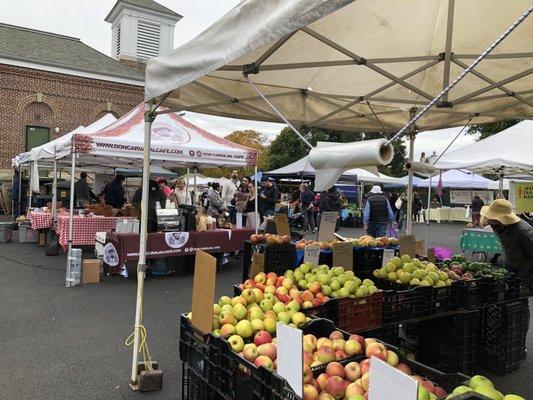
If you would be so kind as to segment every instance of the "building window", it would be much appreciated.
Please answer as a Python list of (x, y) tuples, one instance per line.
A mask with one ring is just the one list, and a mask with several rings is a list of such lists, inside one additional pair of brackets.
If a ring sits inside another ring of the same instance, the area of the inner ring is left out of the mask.
[(160, 25), (145, 21), (139, 20), (138, 19), (137, 39), (137, 57), (141, 59), (146, 59), (158, 56), (160, 47)]
[(50, 129), (45, 127), (31, 126), (26, 126), (26, 151), (28, 151), (35, 147), (42, 145), (50, 141)]

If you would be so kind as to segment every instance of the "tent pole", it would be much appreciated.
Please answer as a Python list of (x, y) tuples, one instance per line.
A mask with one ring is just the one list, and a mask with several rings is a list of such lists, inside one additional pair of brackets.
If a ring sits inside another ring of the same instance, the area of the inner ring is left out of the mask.
[(258, 196), (257, 189), (258, 189), (257, 180), (258, 178), (257, 173), (258, 175), (257, 164), (254, 168), (255, 179), (254, 180), (254, 185), (255, 189), (254, 190), (255, 194), (254, 203), (255, 213), (254, 211), (255, 217), (255, 234), (258, 234), (259, 219), (258, 212)]
[(18, 193), (18, 215), (21, 215), (22, 203), (21, 197), (22, 193), (22, 165), (19, 164), (19, 171), (18, 169), (19, 174), (18, 178), (19, 182)]
[(504, 198), (503, 195), (503, 180), (504, 176), (503, 173), (501, 173), (499, 179), (499, 194), (500, 198)]
[[(408, 174), (407, 200), (408, 201), (407, 208), (407, 214), (406, 234), (412, 234), (412, 213), (413, 191), (413, 173), (412, 169), (409, 169)], [(415, 130), (415, 126), (413, 123), (409, 128), (409, 161), (412, 162), (414, 161), (414, 152)], [(416, 112), (416, 108), (412, 108), (410, 111), (410, 117), (411, 119)]]
[[(185, 182), (186, 186), (186, 193), (188, 197), (190, 197), (189, 186), (189, 177), (190, 169), (191, 168), (187, 167), (187, 172), (186, 174), (187, 178)], [(187, 198), (186, 200), (186, 205), (187, 203)]]
[(428, 255), (429, 239), (430, 221), (429, 217), (430, 211), (431, 193), (432, 181), (432, 175), (430, 175), (429, 180), (430, 178), (429, 183), (427, 201), (426, 225), (425, 244), (425, 253), (426, 257)]
[(197, 182), (197, 169), (198, 168), (194, 167), (194, 172), (193, 189), (193, 199), (192, 201), (193, 205), (196, 204), (196, 200)]
[[(70, 287), (70, 272), (72, 252), (73, 230), (73, 220), (74, 198), (74, 189), (75, 181), (74, 177), (75, 173), (75, 150), (73, 147), (71, 150), (71, 175), (70, 190), (69, 213), (69, 219), (68, 224), (69, 228), (68, 239), (67, 265), (66, 272), (66, 287)], [(74, 286), (74, 283), (71, 284)]]
[(29, 187), (28, 199), (28, 203), (27, 210), (24, 211), (29, 211), (31, 207), (32, 201), (33, 190), (32, 185), (33, 165), (34, 164), (30, 164), (30, 167), (28, 171), (29, 179), (29, 183), (28, 187)]
[(54, 154), (53, 175), (52, 196), (52, 223), (54, 224), (56, 220), (57, 208), (57, 168), (56, 151), (54, 147)]
[(138, 356), (140, 351), (139, 347), (140, 341), (142, 322), (143, 299), (144, 283), (146, 268), (146, 253), (148, 221), (148, 201), (150, 173), (150, 150), (151, 126), (155, 116), (152, 112), (152, 103), (151, 101), (146, 104), (145, 119), (145, 125), (143, 151), (143, 170), (142, 187), (141, 210), (141, 216), (139, 250), (139, 258), (137, 268), (137, 282), (136, 305), (134, 331), (133, 353), (132, 358), (130, 387), (134, 390), (138, 390), (137, 381), (138, 376), (137, 371)]

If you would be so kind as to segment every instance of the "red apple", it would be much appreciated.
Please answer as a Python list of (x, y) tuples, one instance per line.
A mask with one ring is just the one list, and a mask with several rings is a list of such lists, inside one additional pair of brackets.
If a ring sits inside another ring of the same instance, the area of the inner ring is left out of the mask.
[(273, 360), (276, 359), (277, 355), (277, 347), (272, 343), (267, 343), (259, 346), (258, 347), (258, 351), (260, 355), (263, 355), (268, 357)]
[(366, 351), (365, 353), (366, 357), (370, 359), (373, 356), (382, 360), (382, 361), (386, 361), (387, 357), (387, 350), (383, 344), (378, 342), (371, 342), (373, 343), (369, 343), (366, 347)]
[(361, 375), (363, 375), (366, 373), (370, 371), (370, 359), (365, 359), (359, 363), (360, 371), (361, 369)]
[(348, 357), (346, 353), (342, 350), (336, 350), (338, 351), (334, 351), (335, 356), (335, 360), (340, 361), (338, 360), (342, 360)]
[(317, 384), (319, 385), (320, 391), (320, 392), (324, 392), (326, 389), (326, 383), (330, 376), (326, 373), (321, 373), (316, 379)]
[(326, 391), (335, 398), (340, 399), (344, 396), (345, 390), (344, 380), (341, 377), (337, 376), (332, 376), (327, 380), (326, 387)]
[(436, 386), (435, 388), (435, 392), (434, 393), (437, 397), (438, 398), (445, 398), (447, 396), (447, 392), (441, 387)]
[(326, 373), (331, 376), (337, 376), (343, 378), (345, 377), (345, 370), (343, 366), (340, 363), (336, 362), (331, 362), (327, 365), (326, 369)]
[(310, 352), (304, 351), (303, 354), (303, 360), (304, 364), (306, 364), (310, 366), (314, 359), (313, 358), (312, 354)]
[(322, 288), (321, 284), (317, 282), (312, 282), (312, 283), (308, 285), (308, 289), (314, 294), (316, 294), (319, 292), (321, 292)]
[(247, 360), (251, 362), (254, 362), (255, 360), (259, 355), (257, 348), (254, 344), (246, 344), (242, 353), (243, 353), (243, 357)]
[(344, 337), (343, 333), (337, 330), (334, 331), (329, 334), (329, 339), (333, 341), (335, 341), (337, 339), (344, 339)]
[(317, 307), (323, 304), (322, 300), (317, 298), (313, 298), (311, 301), (311, 304), (314, 306), (312, 307)]
[(322, 347), (318, 347), (318, 349), (316, 353), (316, 359), (322, 364), (326, 364), (331, 362), (335, 360), (335, 355), (333, 350), (332, 347), (326, 346), (320, 346)]
[(356, 340), (350, 339), (344, 343), (344, 351), (350, 356), (358, 355), (363, 353), (363, 347), (362, 347), (360, 342)]
[(345, 371), (345, 376), (348, 381), (353, 382), (361, 377), (361, 370), (359, 364), (354, 361), (349, 363), (344, 367)]
[(410, 367), (403, 363), (401, 363), (397, 365), (396, 368), (401, 371), (407, 375), (412, 375), (412, 371), (411, 371)]
[(264, 330), (257, 332), (255, 336), (254, 337), (254, 342), (256, 346), (259, 346), (267, 343), (271, 343), (272, 339), (272, 338), (269, 332), (268, 332)]
[(349, 336), (349, 340), (354, 340), (359, 342), (361, 346), (362, 349), (366, 348), (365, 347), (365, 338), (362, 336), (354, 334), (353, 334)]
[(366, 372), (366, 373), (362, 375), (361, 380), (361, 387), (364, 389), (362, 390), (368, 391), (369, 387), (370, 377), (370, 372)]
[(269, 357), (262, 355), (260, 355), (255, 359), (254, 364), (258, 367), (262, 366), (272, 371), (273, 369), (274, 371), (274, 362)]
[(309, 365), (305, 364), (303, 366), (303, 383), (306, 384), (311, 383), (311, 382), (313, 378), (313, 373)]
[(344, 347), (345, 343), (344, 339), (337, 339), (333, 340), (333, 348), (335, 351), (339, 350), (343, 350), (344, 352)]
[(349, 400), (352, 396), (359, 395), (364, 395), (365, 392), (362, 387), (358, 384), (354, 382), (352, 382), (346, 387), (345, 394), (345, 398)]
[(307, 290), (306, 290), (301, 293), (301, 294), (303, 301), (311, 301), (314, 297), (313, 293), (311, 291)]
[(322, 337), (318, 339), (316, 344), (317, 348), (324, 346), (330, 347), (333, 348), (333, 343), (330, 339), (323, 337)]
[(421, 383), (422, 388), (423, 387), (428, 391), (431, 393), (435, 394), (435, 386), (431, 381), (427, 381), (427, 380)]

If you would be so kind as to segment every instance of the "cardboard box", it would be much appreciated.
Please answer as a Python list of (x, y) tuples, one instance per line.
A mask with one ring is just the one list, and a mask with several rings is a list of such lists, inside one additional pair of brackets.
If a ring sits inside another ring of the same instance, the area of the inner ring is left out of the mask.
[(100, 283), (100, 274), (101, 260), (97, 259), (83, 259), (82, 276), (82, 284), (91, 283)]
[(38, 246), (45, 246), (45, 233), (43, 232), (39, 232), (38, 239)]

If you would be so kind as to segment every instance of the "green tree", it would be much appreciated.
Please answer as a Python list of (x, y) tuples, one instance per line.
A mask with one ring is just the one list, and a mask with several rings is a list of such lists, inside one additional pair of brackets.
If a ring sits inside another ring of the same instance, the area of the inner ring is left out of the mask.
[(289, 128), (284, 128), (276, 138), (271, 142), (268, 155), (268, 170), (273, 170), (287, 165), (303, 157), (309, 153), (307, 147), (299, 137)]
[(508, 121), (503, 121), (476, 125), (472, 125), (467, 128), (467, 133), (473, 135), (479, 135), (477, 140), (481, 140), (491, 136), (516, 124), (521, 120), (506, 120)]

